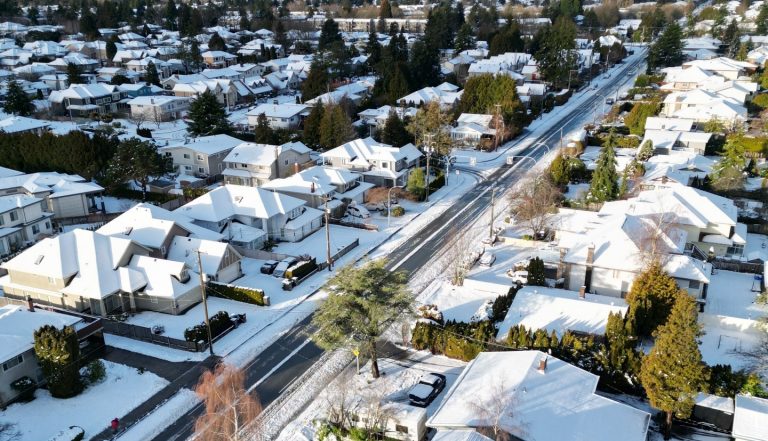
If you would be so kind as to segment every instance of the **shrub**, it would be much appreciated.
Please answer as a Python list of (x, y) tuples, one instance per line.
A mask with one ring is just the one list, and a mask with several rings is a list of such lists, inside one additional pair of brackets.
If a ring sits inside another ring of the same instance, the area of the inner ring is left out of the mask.
[(768, 93), (761, 93), (753, 98), (752, 103), (755, 106), (759, 107), (760, 109), (764, 109), (768, 108)]
[(122, 127), (122, 123), (119, 121), (116, 121), (112, 122), (112, 127), (115, 128), (120, 128)]
[(494, 302), (492, 308), (492, 313), (491, 320), (495, 323), (503, 321), (513, 301), (518, 290), (516, 287), (510, 287), (508, 294), (497, 297)]
[(140, 128), (136, 130), (136, 134), (141, 137), (147, 138), (151, 138), (152, 137), (152, 133), (150, 129), (146, 128)]
[(28, 376), (24, 376), (10, 383), (11, 388), (18, 393), (17, 400), (25, 402), (31, 401), (34, 397), (34, 393), (37, 387), (37, 383)]
[[(209, 320), (211, 331), (211, 339), (215, 338), (227, 330), (232, 326), (229, 315), (226, 311), (220, 311), (209, 318)], [(185, 340), (190, 342), (207, 341), (208, 337), (205, 322), (186, 329), (184, 332), (184, 336)]]
[(429, 186), (430, 190), (430, 193), (432, 193), (440, 188), (445, 185), (445, 177), (444, 175), (441, 171), (440, 174), (431, 182)]
[(228, 285), (213, 282), (206, 285), (208, 288), (207, 293), (212, 296), (219, 297), (245, 303), (249, 303), (253, 305), (264, 306), (264, 290), (253, 288), (247, 288), (240, 286)]
[(405, 210), (403, 206), (397, 205), (398, 206), (393, 206), (390, 211), (391, 216), (395, 217), (399, 217), (405, 215)]
[(285, 278), (290, 278), (295, 277), (301, 279), (306, 276), (310, 274), (317, 269), (317, 264), (315, 258), (311, 258), (311, 259), (300, 262), (291, 268), (288, 269), (285, 274)]
[(469, 361), (473, 359), (481, 352), (487, 349), (488, 343), (494, 341), (496, 330), (494, 325), (489, 321), (484, 321), (473, 323), (465, 323), (449, 321), (442, 327), (432, 323), (418, 321), (412, 333), (411, 343), (416, 350), (429, 350), (434, 354), (440, 354), (465, 361)]
[(94, 384), (98, 383), (103, 380), (106, 376), (106, 369), (104, 363), (100, 360), (97, 359), (90, 362), (85, 368), (85, 376), (89, 384)]

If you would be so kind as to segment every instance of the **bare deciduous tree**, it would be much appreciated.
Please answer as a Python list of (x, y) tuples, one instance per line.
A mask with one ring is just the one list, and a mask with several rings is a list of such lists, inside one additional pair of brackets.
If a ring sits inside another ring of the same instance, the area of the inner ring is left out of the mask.
[[(496, 441), (512, 441), (512, 437), (511, 432), (515, 432), (517, 437), (524, 432), (520, 424), (512, 426), (512, 415), (515, 405), (515, 401), (514, 392), (506, 389), (502, 381), (491, 387), (490, 395), (484, 397), (480, 397), (474, 402), (470, 403), (479, 421), (477, 431), (490, 438)], [(526, 393), (523, 391), (516, 391), (519, 393)]]
[(220, 364), (213, 370), (203, 374), (195, 390), (196, 394), (203, 400), (205, 407), (205, 413), (199, 417), (195, 424), (195, 438), (203, 441), (239, 441), (247, 439), (244, 429), (250, 423), (261, 413), (262, 408), (258, 400), (246, 390), (244, 384), (245, 376), (243, 371), (230, 365)]
[(516, 221), (528, 227), (532, 232), (533, 236), (542, 231), (553, 215), (557, 213), (557, 205), (562, 198), (562, 194), (547, 176), (538, 175), (522, 181), (509, 196), (510, 204), (510, 211)]
[(462, 286), (465, 278), (469, 270), (469, 266), (468, 262), (471, 258), (471, 243), (467, 235), (454, 229), (452, 236), (455, 240), (446, 253), (444, 258), (450, 279), (451, 284), (455, 286)]
[(352, 416), (357, 410), (359, 402), (359, 398), (355, 393), (355, 389), (352, 387), (354, 375), (353, 371), (347, 369), (338, 376), (322, 393), (321, 398), (326, 404), (328, 411), (327, 418), (329, 423), (334, 426), (342, 428), (349, 428), (352, 422)]

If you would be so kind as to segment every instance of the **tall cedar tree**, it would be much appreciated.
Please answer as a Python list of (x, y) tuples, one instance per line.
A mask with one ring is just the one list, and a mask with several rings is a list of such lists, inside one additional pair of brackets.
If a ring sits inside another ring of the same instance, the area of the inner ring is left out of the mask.
[(35, 108), (30, 98), (15, 79), (9, 82), (7, 88), (6, 101), (3, 108), (6, 113), (22, 116), (27, 116), (31, 115)]
[(545, 269), (543, 260), (538, 257), (535, 257), (529, 261), (528, 270), (528, 285), (535, 286), (546, 286), (545, 273)]
[(437, 85), (440, 79), (439, 56), (438, 50), (428, 45), (424, 40), (420, 39), (413, 44), (410, 53), (409, 69), (411, 82), (411, 90), (417, 90), (424, 87)]
[(512, 21), (498, 31), (490, 41), (489, 50), (489, 55), (497, 55), (508, 52), (523, 52), (525, 49), (525, 43), (518, 25), (516, 21)]
[(262, 113), (257, 116), (257, 122), (256, 126), (254, 130), (254, 142), (261, 144), (276, 144), (276, 137), (274, 132), (272, 128), (270, 127), (269, 122), (265, 114)]
[(106, 50), (107, 61), (108, 63), (112, 63), (112, 61), (117, 52), (117, 48), (116, 43), (117, 38), (113, 37), (107, 41), (105, 48)]
[(539, 64), (539, 70), (545, 80), (557, 88), (567, 86), (570, 72), (577, 67), (577, 54), (575, 49), (576, 27), (572, 20), (565, 16), (561, 16), (555, 21), (554, 25), (544, 29), (539, 48), (534, 55)]
[(343, 144), (353, 139), (356, 134), (352, 126), (349, 118), (340, 105), (329, 105), (324, 109), (323, 116), (320, 127), (320, 145), (325, 149), (331, 149)]
[(549, 173), (553, 183), (560, 187), (566, 186), (570, 181), (570, 174), (567, 160), (562, 153), (558, 153), (549, 166)]
[(242, 370), (230, 365), (220, 364), (212, 371), (205, 371), (194, 391), (204, 404), (205, 412), (195, 421), (195, 438), (204, 441), (235, 441), (243, 438), (243, 429), (255, 420), (262, 411), (262, 407), (256, 395), (245, 389), (245, 375)]
[(333, 45), (341, 42), (343, 43), (338, 24), (335, 20), (328, 18), (324, 23), (322, 27), (318, 43), (318, 51), (323, 51), (330, 48)]
[(178, 29), (177, 26), (178, 11), (174, 0), (168, 0), (165, 10), (165, 20), (166, 24), (165, 25), (169, 30), (174, 31)]
[(727, 136), (725, 145), (722, 153), (722, 157), (713, 169), (712, 180), (712, 184), (715, 189), (723, 191), (742, 189), (744, 182), (744, 177), (743, 172), (747, 165), (745, 154), (744, 139), (744, 134), (740, 131)]
[(80, 69), (77, 65), (72, 63), (68, 63), (66, 70), (67, 80), (67, 84), (70, 86), (74, 84), (83, 84), (85, 81), (83, 77)]
[(75, 396), (82, 391), (83, 387), (80, 378), (80, 360), (79, 345), (76, 333), (72, 327), (66, 327), (59, 329), (50, 325), (46, 325), (34, 331), (34, 348), (37, 361), (47, 382), (48, 390), (54, 398), (67, 398)]
[(458, 112), (463, 113), (496, 114), (496, 104), (500, 105), (499, 109), (503, 117), (507, 131), (512, 136), (519, 134), (524, 125), (525, 112), (524, 107), (517, 93), (515, 80), (506, 75), (500, 75), (482, 74), (468, 79), (465, 85), (464, 91), (458, 105)]
[(401, 118), (398, 115), (396, 111), (391, 110), (386, 121), (381, 134), (381, 142), (392, 145), (392, 146), (401, 147), (407, 143), (412, 142), (412, 138), (408, 132), (405, 124)]
[(673, 278), (665, 273), (660, 262), (652, 261), (648, 267), (636, 277), (626, 298), (629, 307), (628, 316), (628, 321), (632, 326), (636, 335), (648, 337), (661, 325), (666, 322), (676, 298), (680, 290)]
[(391, 4), (390, 4), (389, 0), (382, 0), (381, 3), (379, 13), (379, 18), (388, 19), (393, 17), (392, 12)]
[(321, 60), (315, 59), (311, 64), (309, 72), (306, 79), (302, 84), (302, 100), (307, 101), (312, 99), (327, 92), (329, 87), (329, 80), (326, 66)]
[(226, 112), (224, 108), (217, 100), (215, 95), (211, 91), (206, 91), (200, 95), (191, 103), (188, 115), (189, 120), (187, 131), (194, 136), (204, 136), (231, 132), (232, 128), (227, 118)]
[(372, 28), (369, 34), (368, 41), (366, 45), (365, 51), (368, 56), (367, 62), (369, 69), (374, 69), (378, 65), (381, 60), (382, 54), (382, 46), (378, 40), (378, 36), (374, 28)]
[[(423, 106), (411, 120), (407, 126), (407, 130), (412, 134), (417, 144), (426, 147), (430, 147), (434, 149), (436, 154), (443, 155), (449, 154), (452, 147), (452, 141), (449, 131), (445, 128), (450, 125), (450, 115), (440, 109), (440, 104), (434, 101)], [(431, 142), (429, 146), (425, 146), (427, 142)], [(427, 138), (431, 136), (431, 140)]]
[(226, 50), (226, 44), (223, 38), (216, 32), (212, 34), (212, 35), (208, 43), (209, 50), (223, 51)]
[(651, 48), (648, 55), (648, 70), (650, 71), (656, 68), (674, 66), (680, 65), (685, 59), (683, 53), (682, 28), (675, 22), (671, 22), (667, 27)]
[(599, 155), (596, 162), (596, 166), (590, 184), (588, 199), (591, 202), (604, 202), (614, 200), (618, 195), (618, 175), (616, 169), (616, 161), (614, 148), (611, 143), (606, 142)]
[(376, 260), (359, 267), (347, 266), (341, 269), (328, 284), (330, 293), (327, 298), (319, 307), (313, 318), (312, 323), (318, 329), (314, 339), (322, 348), (333, 349), (353, 345), (359, 348), (361, 355), (369, 357), (371, 364), (371, 373), (374, 378), (379, 378), (377, 339), (401, 314), (412, 312), (414, 300), (407, 287), (407, 276), (402, 272), (393, 272), (386, 268), (384, 260)]
[(665, 438), (669, 440), (673, 416), (680, 418), (687, 418), (691, 415), (697, 394), (706, 384), (708, 375), (706, 366), (703, 362), (698, 343), (701, 332), (697, 319), (698, 311), (696, 301), (688, 295), (682, 292), (677, 295), (667, 323), (661, 326), (655, 334), (655, 344), (643, 361), (640, 374), (640, 379), (652, 406), (666, 413)]
[(658, 102), (650, 101), (652, 102), (639, 102), (635, 103), (630, 112), (625, 119), (626, 126), (630, 129), (630, 133), (641, 136), (645, 133), (645, 126), (647, 118), (650, 117), (655, 116), (659, 110), (659, 106)]
[(626, 384), (628, 379), (633, 389), (638, 382), (637, 378), (640, 372), (642, 357), (634, 348), (636, 339), (630, 326), (620, 312), (609, 313), (606, 325), (604, 348), (597, 352), (599, 360), (603, 366), (605, 374), (612, 380), (620, 384)]
[(456, 37), (454, 41), (454, 52), (457, 54), (461, 52), (475, 47), (475, 39), (473, 33), (472, 25), (469, 23), (464, 23), (459, 29), (457, 33)]
[(764, 2), (760, 9), (757, 17), (755, 22), (757, 26), (756, 33), (759, 35), (764, 35), (768, 34), (768, 2)]
[(144, 199), (146, 198), (147, 186), (152, 178), (160, 176), (170, 171), (170, 162), (157, 151), (157, 147), (150, 142), (141, 140), (137, 138), (131, 138), (120, 143), (107, 171), (108, 179), (113, 185), (119, 186), (129, 180), (134, 181), (136, 185), (141, 187)]
[(192, 39), (190, 44), (188, 53), (189, 59), (189, 64), (193, 70), (193, 71), (197, 72), (201, 70), (203, 64), (203, 60), (199, 46), (199, 44), (196, 39)]
[(302, 136), (304, 144), (316, 151), (320, 146), (320, 138), (321, 128), (324, 112), (324, 105), (319, 101), (312, 109), (307, 117), (304, 121), (304, 126)]
[(426, 194), (426, 182), (424, 170), (420, 167), (416, 167), (409, 173), (406, 188), (408, 192), (415, 196), (419, 200), (423, 200)]
[(145, 76), (145, 80), (148, 85), (160, 86), (160, 81), (159, 74), (156, 67), (154, 63), (150, 61), (147, 65)]

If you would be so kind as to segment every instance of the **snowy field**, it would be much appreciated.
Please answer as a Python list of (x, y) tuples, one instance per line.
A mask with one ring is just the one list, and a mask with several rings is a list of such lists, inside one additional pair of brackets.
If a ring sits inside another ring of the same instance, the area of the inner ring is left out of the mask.
[(382, 376), (375, 380), (370, 376), (370, 365), (361, 366), (361, 374), (356, 376), (354, 364), (334, 380), (305, 411), (281, 432), (278, 441), (311, 441), (315, 439), (312, 420), (325, 416), (330, 402), (338, 402), (344, 390), (364, 392), (358, 396), (362, 400), (378, 400), (386, 402), (408, 403), (407, 391), (417, 383), (422, 375), (432, 372), (446, 375), (446, 387), (436, 399), (426, 409), (429, 417), (433, 414), (446, 394), (463, 370), (467, 363), (440, 356), (435, 356), (423, 351), (416, 352), (408, 351), (408, 358), (403, 360), (379, 359), (379, 365)]
[(754, 320), (768, 314), (768, 308), (755, 302), (758, 293), (752, 291), (754, 280), (754, 274), (749, 274), (718, 270), (716, 274), (710, 276), (711, 281), (708, 289), (706, 306), (704, 311), (709, 314), (719, 315)]
[(443, 280), (438, 280), (417, 298), (417, 302), (422, 305), (434, 304), (443, 314), (444, 321), (453, 320), (461, 322), (469, 322), (484, 306), (486, 302), (495, 300), (498, 296), (496, 293), (478, 290), (462, 286), (454, 286)]
[(168, 384), (167, 381), (149, 372), (140, 375), (136, 369), (123, 365), (104, 361), (106, 369), (106, 378), (101, 383), (87, 387), (79, 396), (67, 399), (52, 398), (47, 390), (38, 389), (35, 394), (35, 399), (28, 403), (20, 403), (12, 405), (0, 413), (0, 422), (16, 423), (16, 430), (21, 431), (21, 440), (29, 440), (44, 441), (54, 436), (60, 431), (74, 425), (82, 427), (85, 431), (86, 439), (97, 434), (108, 427), (114, 417), (120, 418)]
[(698, 339), (703, 361), (712, 366), (718, 364), (727, 364), (732, 366), (734, 370), (750, 368), (752, 360), (744, 354), (754, 353), (754, 348), (759, 345), (763, 332), (759, 329), (760, 325), (757, 321), (724, 316), (718, 316), (702, 313), (699, 317), (699, 323), (703, 328), (704, 334)]

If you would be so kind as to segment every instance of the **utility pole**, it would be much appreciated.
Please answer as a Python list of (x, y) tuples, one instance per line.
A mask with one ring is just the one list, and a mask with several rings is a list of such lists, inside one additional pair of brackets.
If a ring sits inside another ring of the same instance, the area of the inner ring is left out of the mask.
[(212, 337), (208, 310), (206, 290), (205, 289), (206, 285), (201, 260), (201, 253), (199, 249), (196, 251), (197, 255), (198, 268), (200, 283), (201, 295), (204, 307), (204, 315), (207, 332), (209, 348), (210, 355), (214, 355)]
[(561, 127), (560, 130), (560, 148), (562, 154), (563, 146), (563, 127)]
[(432, 138), (435, 136), (432, 134), (427, 134), (424, 136), (430, 140), (426, 142), (425, 149), (426, 147), (426, 156), (427, 158), (426, 169), (425, 188), (426, 186), (425, 202), (429, 201), (430, 174), (430, 161), (432, 150), (431, 143), (432, 145)]
[(500, 104), (495, 104), (496, 112), (495, 136), (495, 138), (494, 152), (497, 151), (498, 147), (499, 139), (499, 126), (501, 122), (500, 119)]
[(328, 272), (332, 271), (332, 266), (333, 264), (331, 255), (330, 236), (330, 211), (328, 205), (329, 197), (325, 194), (324, 201), (325, 220), (326, 226), (326, 246), (327, 260)]
[(495, 195), (495, 188), (492, 188), (491, 203), (490, 202), (491, 213), (491, 217), (489, 225), (489, 238), (491, 239), (493, 238), (494, 222), (494, 217)]

